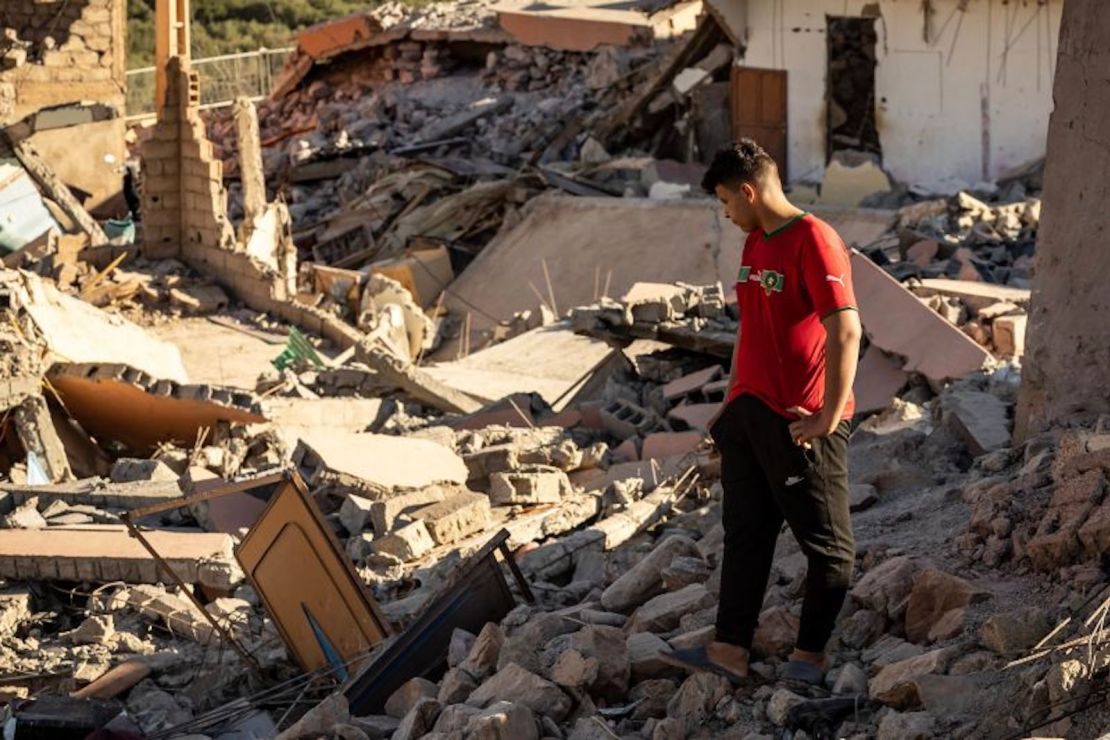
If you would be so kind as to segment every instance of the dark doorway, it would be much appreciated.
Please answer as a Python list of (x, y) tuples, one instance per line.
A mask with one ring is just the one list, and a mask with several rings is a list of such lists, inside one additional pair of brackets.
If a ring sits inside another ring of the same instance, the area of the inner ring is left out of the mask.
[(875, 114), (875, 76), (877, 35), (875, 27), (875, 18), (827, 16), (827, 159), (831, 159), (835, 152), (845, 150), (862, 151), (882, 156)]

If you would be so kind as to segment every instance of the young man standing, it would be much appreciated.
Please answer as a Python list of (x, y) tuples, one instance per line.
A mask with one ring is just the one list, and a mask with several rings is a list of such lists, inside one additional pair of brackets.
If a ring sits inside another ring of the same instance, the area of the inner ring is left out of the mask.
[(786, 521), (809, 562), (797, 645), (783, 670), (783, 678), (817, 685), (823, 680), (825, 648), (847, 592), (854, 560), (854, 543), (849, 514), (847, 451), (850, 419), (854, 405), (851, 389), (857, 365), (861, 328), (852, 287), (849, 251), (831, 226), (787, 201), (775, 162), (755, 141), (744, 139), (717, 154), (701, 184), (720, 200), (729, 219), (747, 233), (736, 285), (741, 327), (734, 352), (728, 397), (710, 429), (722, 459), (724, 547), (720, 598), (715, 641), (706, 647), (673, 652), (670, 659), (688, 668), (717, 671), (738, 680), (748, 675), (749, 655), (782, 522)]

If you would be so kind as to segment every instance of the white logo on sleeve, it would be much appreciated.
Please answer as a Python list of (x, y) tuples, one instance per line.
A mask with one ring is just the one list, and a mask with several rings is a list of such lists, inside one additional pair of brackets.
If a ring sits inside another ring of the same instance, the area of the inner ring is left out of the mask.
[(785, 485), (789, 487), (789, 486), (793, 486), (803, 481), (805, 477), (799, 476), (791, 476), (786, 479)]
[(834, 283), (839, 283), (842, 288), (846, 287), (844, 280), (844, 275), (843, 273), (839, 276), (835, 276), (830, 274), (826, 274), (825, 279), (827, 282)]

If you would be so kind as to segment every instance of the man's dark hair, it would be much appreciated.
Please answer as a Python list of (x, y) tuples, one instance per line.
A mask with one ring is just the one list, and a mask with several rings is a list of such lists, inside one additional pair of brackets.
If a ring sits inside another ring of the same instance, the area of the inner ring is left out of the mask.
[(703, 189), (710, 194), (714, 194), (717, 184), (735, 188), (744, 182), (753, 183), (766, 173), (775, 169), (774, 160), (760, 145), (750, 138), (744, 138), (717, 152), (701, 183)]

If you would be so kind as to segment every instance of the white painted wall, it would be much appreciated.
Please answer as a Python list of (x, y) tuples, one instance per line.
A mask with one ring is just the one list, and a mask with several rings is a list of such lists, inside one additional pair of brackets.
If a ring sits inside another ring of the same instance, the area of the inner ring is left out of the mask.
[(865, 5), (879, 5), (876, 81), (877, 116), (885, 168), (901, 182), (928, 184), (955, 177), (972, 183), (999, 175), (1008, 169), (1044, 154), (1063, 0), (970, 0), (966, 13), (956, 10), (960, 0), (934, 0), (933, 40), (925, 42), (922, 0), (719, 0), (726, 3), (747, 3), (747, 49), (744, 65), (788, 70), (789, 179), (819, 180), (825, 164), (826, 15), (860, 15)]

